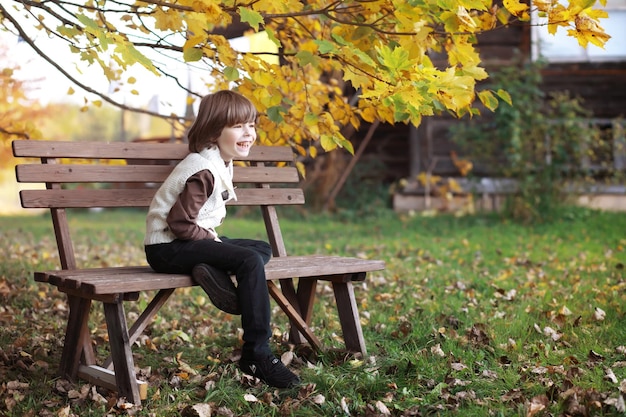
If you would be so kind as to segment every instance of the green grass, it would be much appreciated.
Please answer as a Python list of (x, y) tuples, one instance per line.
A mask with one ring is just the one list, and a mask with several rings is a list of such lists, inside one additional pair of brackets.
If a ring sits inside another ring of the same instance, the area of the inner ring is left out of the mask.
[[(626, 255), (626, 213), (607, 213), (567, 207), (551, 222), (528, 227), (501, 219), (497, 215), (410, 217), (383, 211), (356, 222), (343, 222), (339, 217), (286, 213), (281, 223), (288, 252), (295, 254), (325, 253), (383, 259), (387, 270), (371, 274), (356, 290), (369, 358), (345, 357), (334, 350), (343, 346), (331, 290), (320, 283), (312, 324), (329, 350), (316, 357), (297, 347), (292, 365), (306, 383), (301, 390), (276, 391), (246, 380), (233, 363), (240, 339), (238, 319), (217, 311), (198, 288), (178, 291), (135, 347), (136, 363), (149, 382), (149, 398), (141, 408), (126, 411), (139, 416), (177, 416), (185, 406), (209, 402), (215, 415), (284, 416), (385, 415), (385, 407), (391, 415), (525, 416), (530, 415), (622, 415), (616, 406), (621, 381), (626, 379), (625, 273)], [(58, 261), (49, 216), (0, 218), (0, 416), (57, 415), (100, 416), (124, 413), (110, 393), (95, 394), (83, 380), (70, 386), (56, 377), (66, 313), (62, 296), (48, 286), (32, 281), (32, 271), (57, 267)], [(132, 210), (100, 213), (70, 212), (80, 266), (97, 266), (144, 263), (142, 247), (143, 215)], [(231, 215), (219, 232), (228, 236), (263, 237), (263, 225), (255, 215)], [(292, 348), (284, 344), (289, 325), (276, 306), (273, 317), (273, 348), (280, 353)], [(92, 330), (98, 353), (106, 354), (106, 331), (100, 308), (94, 308)], [(147, 299), (128, 305), (129, 316), (137, 312)]]

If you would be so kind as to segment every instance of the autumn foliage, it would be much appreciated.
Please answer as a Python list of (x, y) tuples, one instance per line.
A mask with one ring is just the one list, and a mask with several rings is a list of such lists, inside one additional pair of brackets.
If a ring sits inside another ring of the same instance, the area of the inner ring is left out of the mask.
[[(27, 95), (28, 89), (28, 83), (19, 80), (14, 77), (14, 72), (20, 68), (15, 65), (9, 65), (0, 69), (0, 140), (0, 168), (4, 168), (11, 159), (10, 140), (20, 138), (27, 138), (36, 139), (40, 138), (40, 133), (36, 127), (37, 118), (47, 114), (48, 111), (37, 103), (28, 99)], [(0, 47), (0, 62), (4, 63), (9, 62), (9, 51)]]
[[(608, 38), (598, 21), (607, 14), (597, 7), (597, 0), (535, 1), (532, 7), (517, 0), (504, 0), (503, 6), (490, 0), (399, 1), (395, 0), (339, 1), (258, 0), (247, 2), (178, 0), (126, 2), (86, 2), (82, 5), (60, 0), (28, 3), (12, 0), (0, 6), (1, 23), (33, 46), (45, 58), (54, 63), (49, 51), (37, 49), (33, 39), (42, 33), (56, 39), (61, 47), (68, 47), (90, 66), (99, 66), (108, 79), (117, 85), (133, 84), (137, 79), (126, 74), (131, 65), (165, 77), (173, 77), (165, 57), (177, 62), (184, 62), (203, 72), (208, 90), (233, 87), (252, 99), (264, 116), (260, 123), (261, 140), (268, 143), (291, 144), (301, 153), (315, 155), (315, 143), (327, 151), (341, 146), (351, 150), (351, 145), (341, 132), (342, 127), (375, 120), (419, 124), (422, 117), (447, 112), (457, 115), (477, 114), (476, 97), (487, 109), (494, 109), (500, 100), (511, 102), (506, 91), (477, 90), (477, 82), (488, 78), (476, 46), (477, 34), (515, 24), (527, 24), (533, 11), (546, 22), (550, 31), (565, 30), (585, 47), (590, 43), (602, 47)], [(247, 52), (235, 50), (223, 35), (233, 27), (247, 33), (264, 32), (267, 36), (266, 49)], [(84, 90), (120, 106), (107, 92), (74, 78), (75, 83)], [(198, 99), (201, 91), (189, 91), (190, 102)], [(69, 78), (74, 77), (57, 63), (57, 68)], [(349, 95), (357, 96), (359, 100), (348, 100)], [(189, 88), (184, 82), (178, 82), (181, 88)], [(165, 115), (176, 119), (183, 115)]]

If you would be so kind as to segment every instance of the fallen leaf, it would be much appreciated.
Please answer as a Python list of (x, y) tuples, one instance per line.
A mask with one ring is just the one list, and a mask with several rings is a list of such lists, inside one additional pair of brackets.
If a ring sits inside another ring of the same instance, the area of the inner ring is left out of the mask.
[(350, 411), (347, 404), (345, 397), (342, 397), (340, 402), (342, 410), (343, 410), (345, 414), (350, 415)]
[(549, 400), (546, 395), (539, 395), (532, 398), (527, 408), (527, 412), (526, 417), (532, 417), (536, 415), (542, 411), (546, 409), (549, 404)]
[(604, 311), (598, 307), (597, 306), (594, 310), (593, 319), (597, 321), (602, 321), (604, 320), (606, 315), (605, 311)]
[(597, 361), (605, 359), (604, 358), (604, 356), (590, 349), (588, 357), (590, 361)]
[(605, 374), (604, 379), (608, 380), (616, 385), (618, 382), (617, 378), (612, 370), (613, 369), (607, 368), (605, 370)]
[(69, 417), (70, 415), (70, 407), (69, 405), (59, 410), (56, 414), (57, 417)]
[(620, 395), (616, 398), (608, 398), (603, 401), (603, 404), (610, 406), (615, 407), (616, 411), (620, 413), (624, 413), (625, 410), (626, 412), (626, 405), (624, 401), (623, 395)]
[(462, 363), (451, 363), (450, 365), (451, 369), (455, 370), (456, 371), (460, 371), (468, 368), (467, 367), (467, 366)]
[(244, 400), (248, 402), (258, 402), (258, 401), (257, 397), (252, 394), (245, 394), (244, 396)]
[(289, 366), (293, 360), (294, 358), (294, 353), (291, 351), (285, 351), (281, 356), (281, 361), (285, 366)]
[(391, 413), (387, 406), (381, 401), (377, 401), (375, 404), (376, 407), (381, 414), (381, 415), (385, 416), (389, 416), (392, 414)]
[(441, 357), (445, 357), (445, 353), (444, 352), (441, 348), (440, 344), (435, 344), (437, 345), (432, 346), (430, 350), (433, 355)]
[(181, 413), (181, 417), (211, 417), (212, 410), (210, 405), (205, 403), (201, 403), (185, 407)]
[(321, 405), (325, 403), (325, 396), (321, 394), (317, 394), (311, 399), (314, 404)]
[(9, 381), (7, 384), (7, 389), (10, 390), (24, 390), (28, 389), (30, 385), (28, 383), (24, 383), (19, 381)]

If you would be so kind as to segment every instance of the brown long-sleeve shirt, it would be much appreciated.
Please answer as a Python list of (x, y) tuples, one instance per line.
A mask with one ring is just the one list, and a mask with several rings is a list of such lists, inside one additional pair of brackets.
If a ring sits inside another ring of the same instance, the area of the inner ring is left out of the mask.
[(203, 206), (213, 191), (214, 187), (214, 178), (209, 170), (202, 170), (188, 178), (184, 188), (177, 200), (170, 210), (166, 220), (170, 229), (179, 240), (190, 240), (213, 239), (218, 238), (217, 233), (213, 230), (208, 230), (197, 225), (196, 221), (199, 211)]

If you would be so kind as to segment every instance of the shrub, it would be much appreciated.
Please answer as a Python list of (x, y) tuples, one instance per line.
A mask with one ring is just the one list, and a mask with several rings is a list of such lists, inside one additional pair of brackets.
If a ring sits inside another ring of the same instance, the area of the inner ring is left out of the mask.
[(567, 91), (546, 94), (541, 88), (541, 63), (529, 63), (504, 68), (494, 75), (490, 89), (505, 89), (511, 95), (513, 106), (502, 101), (491, 117), (475, 118), (451, 128), (451, 138), (462, 150), (464, 154), (475, 162), (489, 167), (493, 175), (515, 179), (519, 190), (507, 199), (504, 213), (523, 221), (533, 221), (549, 217), (550, 213), (566, 201), (565, 181), (588, 175), (580, 166), (581, 161), (591, 153), (600, 139), (599, 132), (589, 121), (591, 113), (583, 107), (581, 99), (571, 97)]

